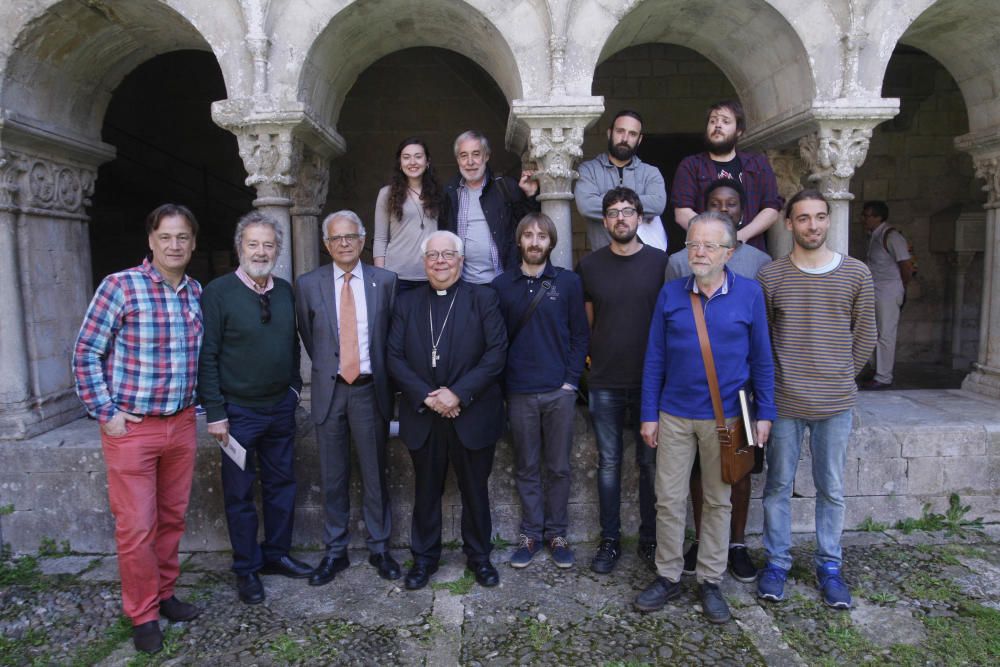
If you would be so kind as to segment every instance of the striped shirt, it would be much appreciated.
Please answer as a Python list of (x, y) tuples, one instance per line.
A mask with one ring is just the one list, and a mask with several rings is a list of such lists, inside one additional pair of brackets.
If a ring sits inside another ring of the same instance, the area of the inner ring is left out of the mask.
[(107, 276), (100, 285), (88, 309), (75, 344), (73, 366), (78, 394), (90, 414), (105, 424), (120, 410), (138, 415), (170, 415), (194, 404), (197, 375), (197, 363), (203, 335), (202, 311), (200, 305), (201, 285), (185, 275), (175, 291), (147, 259), (139, 266)]
[(867, 361), (876, 343), (872, 275), (862, 262), (845, 256), (837, 267), (825, 274), (810, 274), (801, 270), (786, 256), (762, 268), (757, 276), (765, 295), (773, 350), (775, 357), (775, 400), (779, 417), (815, 420), (827, 418), (853, 407), (857, 390), (855, 378)]

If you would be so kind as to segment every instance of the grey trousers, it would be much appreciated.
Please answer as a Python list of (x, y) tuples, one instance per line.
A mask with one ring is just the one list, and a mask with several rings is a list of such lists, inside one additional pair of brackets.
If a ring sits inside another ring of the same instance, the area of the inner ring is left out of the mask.
[(570, 454), (572, 448), (576, 393), (561, 388), (550, 392), (534, 394), (509, 394), (507, 400), (515, 453), (515, 479), (522, 506), (521, 533), (535, 540), (566, 536), (568, 525), (568, 503), (571, 483)]
[(324, 536), (326, 555), (336, 557), (344, 555), (349, 543), (350, 487), (351, 460), (349, 444), (353, 441), (359, 465), (363, 490), (362, 515), (368, 532), (367, 543), (370, 553), (381, 553), (386, 551), (391, 529), (390, 504), (385, 480), (387, 423), (378, 413), (374, 385), (370, 383), (363, 386), (337, 384), (328, 418), (316, 428), (320, 459), (320, 472), (325, 521)]

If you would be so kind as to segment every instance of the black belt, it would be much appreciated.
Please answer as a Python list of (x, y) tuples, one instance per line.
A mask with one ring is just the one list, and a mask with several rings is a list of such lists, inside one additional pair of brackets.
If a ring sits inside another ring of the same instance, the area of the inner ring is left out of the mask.
[(373, 382), (373, 375), (367, 374), (360, 375), (355, 379), (353, 383), (350, 383), (339, 374), (336, 377), (337, 383), (346, 384), (353, 386), (364, 386)]

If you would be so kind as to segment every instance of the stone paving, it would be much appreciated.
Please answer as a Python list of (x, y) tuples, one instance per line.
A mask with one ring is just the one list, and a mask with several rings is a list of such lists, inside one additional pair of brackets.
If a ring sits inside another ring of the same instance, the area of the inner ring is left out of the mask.
[[(983, 531), (954, 534), (886, 530), (845, 535), (845, 573), (856, 600), (851, 612), (829, 611), (819, 600), (812, 576), (812, 535), (799, 535), (785, 603), (763, 603), (754, 598), (754, 586), (727, 578), (722, 586), (735, 620), (720, 627), (702, 619), (694, 581), (687, 578), (683, 595), (656, 614), (639, 614), (630, 602), (652, 577), (630, 546), (611, 576), (595, 575), (587, 566), (595, 545), (577, 545), (577, 567), (560, 571), (541, 553), (527, 570), (515, 570), (505, 565), (512, 548), (498, 548), (495, 559), (501, 574), (501, 586), (483, 590), (464, 575), (462, 552), (450, 548), (430, 587), (412, 593), (376, 577), (363, 552), (351, 552), (352, 566), (326, 587), (314, 588), (299, 580), (265, 576), (266, 603), (254, 607), (240, 604), (234, 590), (228, 554), (216, 552), (185, 554), (178, 595), (204, 607), (204, 613), (192, 623), (165, 624), (166, 650), (152, 658), (134, 653), (128, 622), (120, 617), (116, 559), (112, 556), (51, 555), (0, 561), (0, 665), (283, 665), (368, 664), (429, 665), (676, 665), (998, 664), (1000, 660), (1000, 525), (987, 525)], [(305, 560), (319, 561), (317, 552), (298, 553)], [(750, 550), (760, 558), (759, 540)], [(400, 549), (395, 555), (403, 562), (408, 554)]]

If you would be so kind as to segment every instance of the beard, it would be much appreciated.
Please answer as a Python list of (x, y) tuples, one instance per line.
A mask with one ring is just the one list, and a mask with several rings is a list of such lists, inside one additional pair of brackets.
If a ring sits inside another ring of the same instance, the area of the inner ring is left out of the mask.
[(248, 258), (240, 257), (240, 265), (244, 272), (252, 279), (262, 279), (268, 277), (273, 270), (276, 263), (276, 258), (269, 261), (253, 261)]
[(536, 246), (525, 249), (522, 249), (522, 258), (523, 262), (531, 266), (539, 266), (545, 264), (551, 252), (551, 248), (543, 251), (539, 254), (535, 254), (529, 255), (527, 251), (540, 251), (541, 249)]
[(805, 234), (794, 233), (793, 235), (795, 244), (806, 250), (814, 250), (821, 247), (826, 241), (827, 237), (827, 233), (825, 232), (815, 237), (807, 238)]
[(609, 137), (608, 142), (608, 153), (616, 159), (620, 161), (626, 161), (631, 160), (635, 153), (635, 149), (631, 146), (625, 143), (615, 144), (612, 138)]
[(704, 142), (709, 152), (718, 155), (723, 155), (728, 153), (736, 147), (737, 141), (737, 137), (735, 133), (728, 138), (716, 140), (712, 139), (711, 135), (706, 134)]
[(637, 236), (638, 226), (634, 228), (625, 226), (625, 231), (619, 231), (619, 225), (615, 224), (610, 231), (609, 229), (609, 234), (613, 240), (619, 243), (624, 244), (631, 242)]

